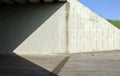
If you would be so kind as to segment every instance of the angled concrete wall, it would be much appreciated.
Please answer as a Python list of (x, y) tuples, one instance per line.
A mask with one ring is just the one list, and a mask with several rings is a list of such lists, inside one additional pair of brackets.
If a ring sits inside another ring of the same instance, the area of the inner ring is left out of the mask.
[(67, 42), (66, 37), (66, 4), (65, 4), (58, 10), (49, 18), (34, 32), (20, 45), (13, 51), (20, 54), (22, 53), (29, 54), (36, 54), (40, 53), (38, 54), (45, 53), (65, 53), (66, 51), (66, 40)]
[[(119, 50), (120, 48), (120, 38), (119, 33), (120, 35), (120, 30), (115, 27), (107, 21), (98, 15), (96, 14), (88, 8), (83, 5), (76, 0), (69, 0), (68, 2), (60, 6), (60, 8), (55, 11), (53, 10), (53, 9), (58, 7), (56, 3), (55, 2), (55, 6), (49, 6), (41, 7), (44, 12), (39, 14), (41, 16), (36, 17), (38, 14), (35, 16), (33, 20), (36, 21), (37, 19), (37, 23), (38, 23), (42, 21), (42, 23), (39, 25), (37, 24), (37, 28), (35, 29), (31, 32), (25, 37), (21, 40), (19, 44), (10, 50), (18, 54), (34, 54), (53, 53), (73, 53), (92, 52), (104, 51)], [(29, 25), (29, 19), (26, 21), (28, 22), (27, 27), (28, 26), (26, 30), (22, 31), (20, 35), (15, 34), (15, 36), (17, 36), (16, 40), (17, 39), (21, 38), (21, 35), (24, 36), (22, 34), (30, 31)], [(12, 35), (12, 33), (7, 33), (8, 36), (3, 37), (3, 42), (1, 39), (1, 47), (6, 38), (10, 42), (8, 46), (13, 43), (14, 43), (14, 40), (10, 41), (9, 38), (10, 35)], [(48, 18), (43, 22), (42, 19), (46, 18), (47, 15), (41, 15), (47, 12), (49, 14), (50, 14)], [(34, 27), (34, 23), (33, 25), (30, 25), (30, 27)], [(3, 50), (4, 50), (2, 46), (0, 49)], [(4, 46), (8, 45), (7, 44), (7, 41), (6, 43)], [(34, 22), (30, 21), (30, 24)], [(25, 27), (26, 27), (26, 25), (21, 25)], [(52, 11), (52, 14), (49, 13)], [(38, 9), (36, 10), (40, 10), (42, 9)], [(31, 15), (30, 18), (32, 18)], [(12, 38), (11, 36), (10, 40)], [(50, 4), (45, 4), (48, 5)], [(36, 8), (31, 8), (34, 9)]]
[(77, 53), (88, 52), (107, 51), (116, 50), (120, 49), (120, 38), (119, 33), (120, 35), (120, 30), (115, 27), (104, 19), (86, 7), (75, 0), (71, 0), (63, 6), (54, 14), (41, 26), (43, 27), (37, 28), (39, 29), (35, 32), (25, 41), (15, 50), (15, 52), (20, 53), (26, 52), (27, 53), (66, 53)]
[(69, 40), (68, 44), (69, 42), (68, 48), (70, 53), (74, 53), (89, 52), (103, 51), (118, 50), (120, 49), (120, 31), (119, 29), (115, 27), (104, 19), (98, 15), (96, 14), (88, 8), (81, 4), (77, 1), (73, 0), (70, 0), (69, 18), (68, 22)]
[[(64, 4), (64, 3), (43, 3), (39, 4), (25, 4), (9, 5), (0, 5), (0, 11), (1, 9), (0, 16), (0, 54), (1, 52), (4, 53), (10, 53), (14, 51), (19, 45), (21, 45), (22, 41), (23, 43), (25, 39), (26, 40), (34, 31), (40, 27), (41, 28), (43, 28), (45, 22), (48, 21), (51, 16), (61, 8)], [(55, 23), (57, 25), (56, 19), (54, 19), (53, 21), (52, 19), (52, 24)], [(49, 31), (46, 27), (45, 25), (46, 30), (43, 30), (47, 33)], [(52, 28), (51, 30), (54, 31), (53, 27), (54, 28), (56, 27), (48, 26)], [(30, 44), (28, 46), (29, 48), (30, 46), (34, 48), (35, 47)], [(39, 37), (35, 37), (38, 39), (42, 38), (41, 37), (40, 35)], [(44, 36), (46, 34), (44, 33), (40, 33)], [(35, 46), (39, 46), (39, 43), (38, 45), (34, 44)], [(30, 52), (36, 51), (35, 49), (33, 50), (32, 48), (33, 51)], [(26, 47), (24, 51), (27, 50)], [(46, 37), (47, 36), (43, 37), (46, 38)], [(42, 43), (40, 42), (39, 42), (40, 44)], [(41, 25), (44, 24), (43, 26)], [(53, 36), (52, 34), (51, 37)]]

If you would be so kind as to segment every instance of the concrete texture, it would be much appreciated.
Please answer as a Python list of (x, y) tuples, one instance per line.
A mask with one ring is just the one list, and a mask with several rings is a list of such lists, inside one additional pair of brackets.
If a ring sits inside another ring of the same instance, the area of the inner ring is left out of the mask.
[(47, 70), (51, 72), (59, 65), (59, 63), (63, 62), (61, 61), (65, 59), (64, 58), (68, 55), (62, 54), (64, 55), (60, 54), (51, 54), (47, 55), (18, 55), (20, 56), (24, 59), (25, 59), (39, 66), (41, 66)]
[[(13, 51), (18, 54), (38, 54), (59, 53), (72, 53), (93, 52), (104, 51), (119, 50), (120, 48), (120, 38), (119, 33), (120, 35), (120, 30), (115, 27), (107, 21), (98, 15), (96, 14), (88, 8), (80, 3), (76, 0), (71, 0), (66, 3), (47, 3), (41, 3), (40, 5), (36, 4), (26, 4), (26, 6), (23, 5), (25, 4), (11, 5), (4, 5), (0, 7), (2, 10), (0, 18), (1, 22), (0, 23), (1, 30), (0, 31), (1, 38), (0, 39), (0, 52), (5, 52), (5, 51), (9, 52), (13, 52)], [(15, 12), (11, 12), (12, 9)], [(5, 10), (5, 9), (9, 9), (10, 10)]]
[[(61, 69), (58, 74), (58, 76), (116, 76), (120, 76), (120, 64), (119, 66), (120, 60), (120, 52), (118, 51), (113, 51), (109, 52), (104, 52), (96, 53), (72, 54), (69, 55), (70, 58)], [(69, 56), (64, 54), (63, 54), (39, 55), (25, 55), (7, 54), (0, 54), (0, 76), (40, 76), (57, 76), (53, 72), (59, 64), (63, 64), (61, 63), (66, 56)]]
[(69, 10), (68, 27), (68, 31), (69, 35), (68, 40), (68, 49), (70, 53), (76, 53), (87, 52), (104, 51), (115, 50), (119, 50), (120, 48), (120, 38), (119, 33), (120, 35), (120, 30), (98, 15), (96, 14), (88, 8), (86, 7), (82, 4), (75, 0), (70, 0), (69, 7), (70, 7)]
[(23, 54), (36, 54), (40, 53), (38, 54), (45, 53), (65, 53), (66, 51), (66, 6), (65, 4), (50, 17), (39, 27), (23, 42), (14, 50), (14, 52), (20, 54), (20, 53)]
[[(60, 8), (65, 4), (63, 3), (52, 3), (48, 4), (42, 3), (40, 5), (38, 4), (25, 4), (9, 5), (4, 5), (0, 6), (0, 11), (1, 9), (0, 16), (0, 53), (3, 52), (5, 53), (12, 52), (27, 38), (35, 31), (36, 31), (37, 28), (42, 27), (43, 27), (42, 24), (47, 20)], [(37, 37), (39, 40), (40, 36), (39, 35), (39, 38)], [(43, 34), (44, 37), (44, 33), (40, 33)], [(32, 49), (30, 50), (34, 50), (36, 49)], [(45, 26), (44, 28), (46, 28)], [(41, 43), (40, 41), (39, 43)], [(35, 43), (34, 45), (36, 45)], [(47, 32), (46, 33), (47, 35)], [(48, 33), (49, 35), (49, 32)]]
[(63, 55), (40, 55), (42, 56), (36, 55), (25, 55), (19, 56), (15, 54), (0, 54), (0, 76), (58, 76), (55, 74), (51, 72), (58, 66), (58, 64), (67, 56)]
[[(120, 60), (120, 52), (118, 51), (110, 51), (112, 52), (107, 52), (93, 53), (75, 54), (70, 54), (69, 56), (70, 58), (61, 69), (58, 74), (58, 76), (115, 76), (120, 76), (120, 64), (119, 66)], [(56, 67), (59, 66), (65, 57), (69, 55), (63, 54), (39, 55), (25, 55), (7, 54), (0, 54), (0, 76), (34, 76), (32, 75), (36, 76), (40, 75), (41, 76), (57, 76), (57, 75), (54, 74), (53, 71), (54, 70), (56, 69), (57, 71)]]
[[(60, 4), (56, 3), (51, 4), (41, 3), (41, 5), (35, 4), (29, 4), (23, 5), (25, 4), (9, 5), (2, 5), (0, 8), (2, 10), (0, 13), (0, 68), (0, 76), (57, 76), (57, 75), (53, 73), (59, 73), (59, 76), (120, 76), (120, 56), (119, 51), (115, 52), (108, 52), (111, 54), (104, 54), (107, 52), (103, 52), (103, 55), (100, 51), (105, 51), (116, 50), (120, 49), (120, 30), (115, 27), (104, 19), (90, 10), (88, 8), (81, 4), (76, 0), (69, 0), (68, 2), (64, 4), (65, 3)], [(48, 55), (48, 53), (82, 53), (85, 52), (92, 52), (90, 55), (89, 53), (84, 55), (80, 54), (73, 54), (69, 55), (71, 57), (66, 57), (67, 55), (58, 55), (56, 54)], [(99, 55), (94, 52), (98, 52), (99, 51)], [(43, 53), (47, 55), (42, 55)], [(4, 1), (8, 1), (10, 0), (6, 0)]]
[(120, 48), (120, 38), (119, 33), (120, 35), (120, 30), (98, 15), (96, 14), (85, 6), (80, 3), (76, 0), (70, 0), (65, 4), (56, 12), (44, 23), (43, 22), (42, 27), (40, 27), (20, 45), (13, 51), (16, 53), (56, 53), (74, 53), (91, 52), (104, 51), (119, 50)]
[(119, 66), (120, 60), (120, 56), (117, 52), (117, 54), (111, 54), (113, 53), (108, 54), (104, 54), (104, 52), (101, 54), (94, 54), (94, 56), (93, 56), (89, 54), (79, 54), (71, 55), (69, 60), (63, 68), (59, 74), (59, 76), (120, 76), (120, 64)]

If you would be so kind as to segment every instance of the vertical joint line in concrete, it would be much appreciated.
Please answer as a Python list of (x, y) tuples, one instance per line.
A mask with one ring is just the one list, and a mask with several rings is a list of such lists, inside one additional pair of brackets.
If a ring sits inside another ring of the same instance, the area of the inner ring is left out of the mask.
[(68, 1), (66, 4), (66, 53), (70, 54), (69, 53), (69, 49), (68, 51), (69, 43), (69, 29), (68, 31), (69, 24), (69, 16), (70, 4)]

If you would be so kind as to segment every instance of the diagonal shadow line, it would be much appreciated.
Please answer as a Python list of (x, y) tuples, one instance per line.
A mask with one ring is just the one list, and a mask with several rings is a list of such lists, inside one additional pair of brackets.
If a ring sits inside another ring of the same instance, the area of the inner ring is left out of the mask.
[(28, 37), (39, 27), (52, 15), (62, 6), (65, 4), (63, 3), (42, 3), (38, 4), (23, 4), (7, 5), (0, 5), (0, 11), (1, 9), (0, 14), (0, 52), (5, 52), (3, 53), (11, 52), (18, 46)]
[(50, 72), (42, 67), (35, 64), (19, 56), (15, 54), (0, 54), (0, 76), (58, 76), (56, 75), (51, 72)]
[(17, 55), (12, 53), (14, 49), (18, 46), (28, 37), (42, 24), (52, 15), (65, 3), (61, 3), (47, 4), (42, 3), (40, 4), (27, 4), (7, 5), (0, 5), (0, 39), (0, 76), (58, 76), (54, 74), (43, 68), (42, 67), (35, 64)]

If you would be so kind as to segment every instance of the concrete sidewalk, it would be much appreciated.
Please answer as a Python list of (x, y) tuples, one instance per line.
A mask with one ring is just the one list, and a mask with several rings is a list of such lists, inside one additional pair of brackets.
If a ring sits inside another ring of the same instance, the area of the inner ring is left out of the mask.
[(69, 60), (63, 68), (59, 74), (59, 76), (120, 76), (120, 57), (119, 53), (101, 53), (97, 54), (97, 53), (95, 54), (78, 54), (70, 55), (70, 59)]
[(8, 54), (0, 54), (0, 76), (57, 76), (57, 75), (53, 73), (53, 71), (61, 62), (66, 56), (64, 55), (54, 55), (56, 54), (52, 55), (24, 55)]
[(17, 54), (9, 55), (0, 55), (0, 76), (56, 76), (53, 71), (59, 70), (58, 71), (58, 76), (120, 76), (120, 53), (118, 52), (106, 52), (101, 53), (94, 53), (76, 54), (72, 54), (68, 56), (70, 57), (68, 61), (66, 59), (66, 62), (63, 60), (69, 55), (65, 54), (60, 54), (42, 55), (15, 55)]

